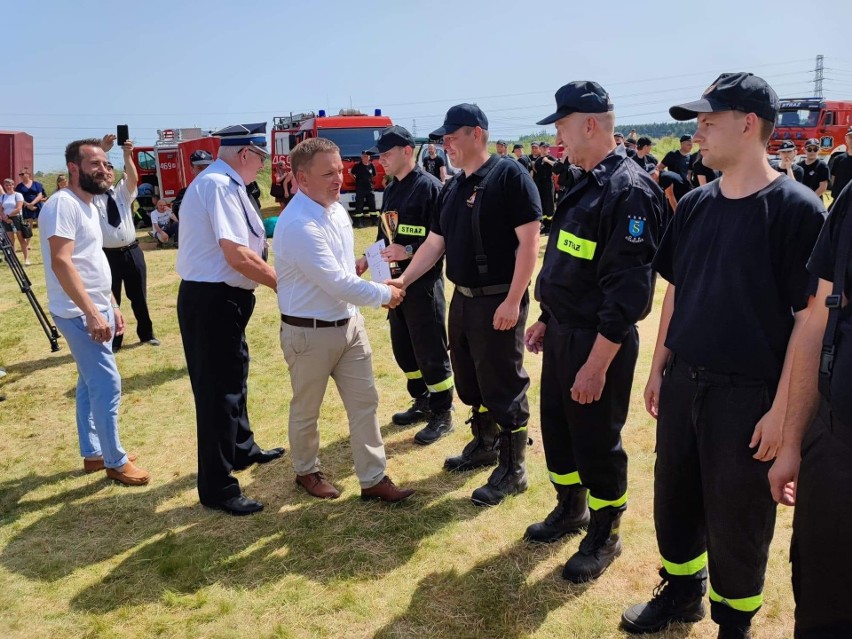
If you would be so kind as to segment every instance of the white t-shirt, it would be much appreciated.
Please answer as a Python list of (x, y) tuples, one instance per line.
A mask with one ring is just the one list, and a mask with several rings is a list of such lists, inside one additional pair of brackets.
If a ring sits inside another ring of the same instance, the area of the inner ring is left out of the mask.
[(154, 209), (150, 214), (152, 223), (156, 223), (162, 228), (166, 226), (170, 220), (171, 210), (170, 208), (161, 213), (158, 209)]
[(18, 206), (18, 202), (23, 202), (23, 198), (22, 194), (18, 192), (14, 192), (13, 194), (2, 193), (2, 205), (3, 213), (7, 215), (13, 213)]
[(242, 178), (224, 160), (218, 159), (192, 181), (185, 194), (180, 209), (180, 241), (176, 265), (176, 269), (181, 278), (188, 281), (205, 282), (222, 282), (234, 287), (252, 290), (257, 287), (257, 283), (239, 273), (228, 264), (219, 243), (222, 238), (247, 247), (258, 255), (262, 255), (266, 239), (263, 225), (259, 215), (249, 200)]
[(49, 309), (52, 314), (67, 319), (82, 316), (83, 312), (65, 293), (52, 269), (49, 238), (54, 237), (66, 238), (74, 241), (72, 260), (86, 291), (99, 311), (107, 311), (111, 304), (111, 274), (108, 262), (102, 248), (103, 243), (98, 211), (94, 204), (87, 204), (77, 198), (70, 189), (62, 189), (49, 198), (39, 216), (40, 244), (44, 263)]

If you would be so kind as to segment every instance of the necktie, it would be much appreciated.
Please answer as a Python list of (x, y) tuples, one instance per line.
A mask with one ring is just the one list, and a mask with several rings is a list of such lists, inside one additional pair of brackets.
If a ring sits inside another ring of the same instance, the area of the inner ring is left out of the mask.
[(119, 209), (111, 191), (107, 191), (106, 195), (107, 197), (107, 218), (110, 225), (116, 228), (120, 225), (121, 222)]

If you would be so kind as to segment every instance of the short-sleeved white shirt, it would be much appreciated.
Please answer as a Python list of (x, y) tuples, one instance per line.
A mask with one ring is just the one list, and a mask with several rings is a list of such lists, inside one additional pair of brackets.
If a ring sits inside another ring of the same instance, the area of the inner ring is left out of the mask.
[(15, 192), (11, 194), (2, 193), (2, 208), (4, 214), (9, 215), (13, 213), (17, 207), (19, 202), (23, 202), (23, 198), (22, 194), (18, 192)]
[(102, 248), (103, 242), (98, 210), (94, 204), (85, 204), (69, 189), (62, 189), (49, 198), (39, 215), (39, 227), (40, 243), (45, 269), (49, 311), (56, 316), (69, 319), (83, 315), (83, 311), (73, 302), (61, 286), (51, 266), (50, 237), (58, 237), (73, 240), (72, 262), (80, 277), (87, 293), (98, 310), (107, 311), (111, 304), (111, 275), (110, 268)]
[(257, 283), (236, 271), (227, 262), (218, 241), (225, 239), (249, 248), (258, 255), (262, 255), (265, 242), (265, 233), (261, 218), (249, 200), (243, 180), (235, 170), (219, 158), (193, 180), (185, 193), (180, 210), (180, 242), (175, 269), (183, 280), (202, 282), (223, 282), (231, 286), (252, 290), (257, 287)]
[(94, 195), (93, 202), (98, 210), (102, 232), (104, 248), (119, 248), (130, 245), (136, 240), (136, 231), (133, 217), (132, 204), (136, 196), (136, 191), (129, 192), (126, 185), (126, 178), (122, 178), (111, 190), (118, 207), (120, 215), (120, 223), (118, 227), (114, 227), (108, 223), (107, 200), (107, 195)]

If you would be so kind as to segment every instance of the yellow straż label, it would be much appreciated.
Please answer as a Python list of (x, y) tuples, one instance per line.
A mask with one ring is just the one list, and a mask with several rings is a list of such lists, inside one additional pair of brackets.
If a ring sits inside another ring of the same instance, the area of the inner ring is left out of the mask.
[(557, 245), (558, 249), (580, 259), (593, 260), (597, 243), (587, 239), (580, 238), (572, 233), (560, 229)]

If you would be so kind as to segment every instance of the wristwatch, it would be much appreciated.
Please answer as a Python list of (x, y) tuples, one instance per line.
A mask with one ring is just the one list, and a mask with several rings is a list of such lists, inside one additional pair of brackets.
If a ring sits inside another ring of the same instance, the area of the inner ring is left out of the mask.
[(414, 250), (412, 246), (413, 245), (406, 245), (404, 248), (405, 252), (408, 257), (412, 257)]

